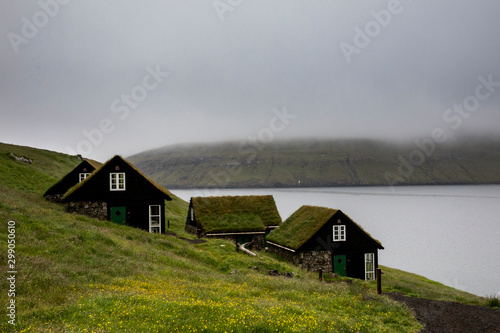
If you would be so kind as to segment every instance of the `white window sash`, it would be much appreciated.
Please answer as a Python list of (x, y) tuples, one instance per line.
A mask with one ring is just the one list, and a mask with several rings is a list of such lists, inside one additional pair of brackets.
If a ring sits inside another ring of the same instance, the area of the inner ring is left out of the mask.
[(375, 278), (375, 265), (374, 260), (375, 258), (374, 253), (365, 253), (364, 258), (365, 256), (365, 280), (374, 280)]
[(113, 191), (124, 191), (126, 190), (125, 173), (110, 173), (110, 190)]
[(345, 225), (334, 225), (333, 228), (333, 241), (346, 241), (346, 230)]
[(87, 178), (90, 174), (91, 173), (79, 173), (79, 182), (81, 182)]
[[(156, 231), (161, 234), (161, 205), (150, 205), (149, 208), (149, 231), (150, 233), (154, 233)], [(153, 209), (157, 209), (157, 213), (153, 211)]]

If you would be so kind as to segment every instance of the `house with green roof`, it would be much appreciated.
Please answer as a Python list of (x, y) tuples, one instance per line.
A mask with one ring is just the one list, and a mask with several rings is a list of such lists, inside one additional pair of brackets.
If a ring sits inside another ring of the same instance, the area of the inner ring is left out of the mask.
[(303, 206), (295, 212), (278, 228), (270, 233), (266, 239), (268, 250), (281, 256), (293, 263), (306, 269), (315, 270), (321, 269), (325, 272), (332, 272), (338, 275), (369, 280), (375, 279), (375, 272), (378, 265), (378, 251), (383, 249), (381, 242), (372, 237), (358, 224), (340, 210), (322, 207), (308, 206)]
[(151, 233), (165, 233), (165, 201), (172, 201), (172, 195), (169, 191), (152, 181), (133, 165), (120, 156), (116, 155), (80, 182), (67, 191), (62, 198), (62, 202), (66, 203), (66, 211), (83, 214), (117, 223), (142, 229)]
[(56, 202), (60, 202), (64, 194), (72, 187), (86, 179), (92, 173), (102, 165), (101, 163), (90, 159), (84, 159), (82, 162), (67, 174), (60, 180), (49, 188), (44, 194), (44, 197), (48, 200)]
[(210, 197), (195, 197), (191, 198), (186, 221), (186, 231), (196, 234), (200, 237), (214, 237), (228, 239), (242, 244), (250, 242), (253, 249), (259, 250), (265, 247), (265, 235), (280, 225), (282, 221), (276, 206), (273, 196), (269, 195), (256, 195), (254, 196), (232, 196)]

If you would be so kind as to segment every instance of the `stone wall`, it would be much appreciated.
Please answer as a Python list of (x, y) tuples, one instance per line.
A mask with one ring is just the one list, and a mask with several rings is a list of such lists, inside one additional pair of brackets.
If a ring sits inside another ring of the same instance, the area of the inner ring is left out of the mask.
[(85, 215), (102, 220), (107, 220), (108, 216), (107, 205), (105, 202), (87, 202), (71, 202), (66, 204), (66, 211), (69, 213), (75, 213)]
[(193, 226), (186, 224), (185, 227), (185, 231), (191, 234), (198, 235), (198, 229), (194, 226)]
[(319, 271), (320, 267), (324, 272), (332, 272), (332, 256), (330, 251), (311, 251), (309, 252), (303, 252), (299, 253), (300, 261), (301, 261), (300, 266), (303, 268), (307, 269), (309, 263), (309, 271)]
[(256, 250), (259, 251), (264, 249), (265, 247), (265, 239), (264, 234), (259, 234), (257, 235), (253, 235), (252, 239), (252, 243), (250, 249)]
[(296, 252), (292, 252), (275, 246), (269, 243), (268, 247), (268, 251), (276, 254), (295, 265), (299, 266), (304, 269), (308, 269), (311, 271), (319, 271), (320, 267), (324, 272), (332, 272), (332, 256), (330, 251), (322, 251)]
[(63, 195), (59, 194), (54, 194), (56, 195), (47, 195), (45, 196), (46, 200), (57, 203), (61, 203)]

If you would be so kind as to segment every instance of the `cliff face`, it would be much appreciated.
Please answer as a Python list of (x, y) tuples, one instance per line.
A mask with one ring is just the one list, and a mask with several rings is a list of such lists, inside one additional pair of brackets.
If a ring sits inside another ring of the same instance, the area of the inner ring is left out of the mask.
[(153, 180), (168, 188), (229, 187), (309, 187), (381, 185), (466, 184), (487, 184), (500, 183), (500, 141), (464, 141), (432, 146), (418, 141), (403, 145), (371, 140), (311, 140), (307, 141), (275, 142), (265, 145), (258, 145), (231, 143), (171, 146), (138, 154), (127, 158)]

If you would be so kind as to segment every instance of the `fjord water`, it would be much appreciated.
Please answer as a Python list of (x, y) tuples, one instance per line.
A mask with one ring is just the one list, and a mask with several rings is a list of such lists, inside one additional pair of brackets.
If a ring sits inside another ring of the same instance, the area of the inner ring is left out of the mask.
[(248, 195), (272, 194), (274, 197), (283, 221), (302, 205), (313, 205), (340, 209), (358, 223), (375, 238), (381, 241), (385, 249), (380, 252), (380, 264), (418, 274), (452, 287), (482, 296), (492, 296), (500, 292), (500, 185), (476, 185), (472, 186), (427, 186), (320, 188), (248, 189), (205, 189), (173, 190), (175, 194), (188, 201), (191, 196)]

